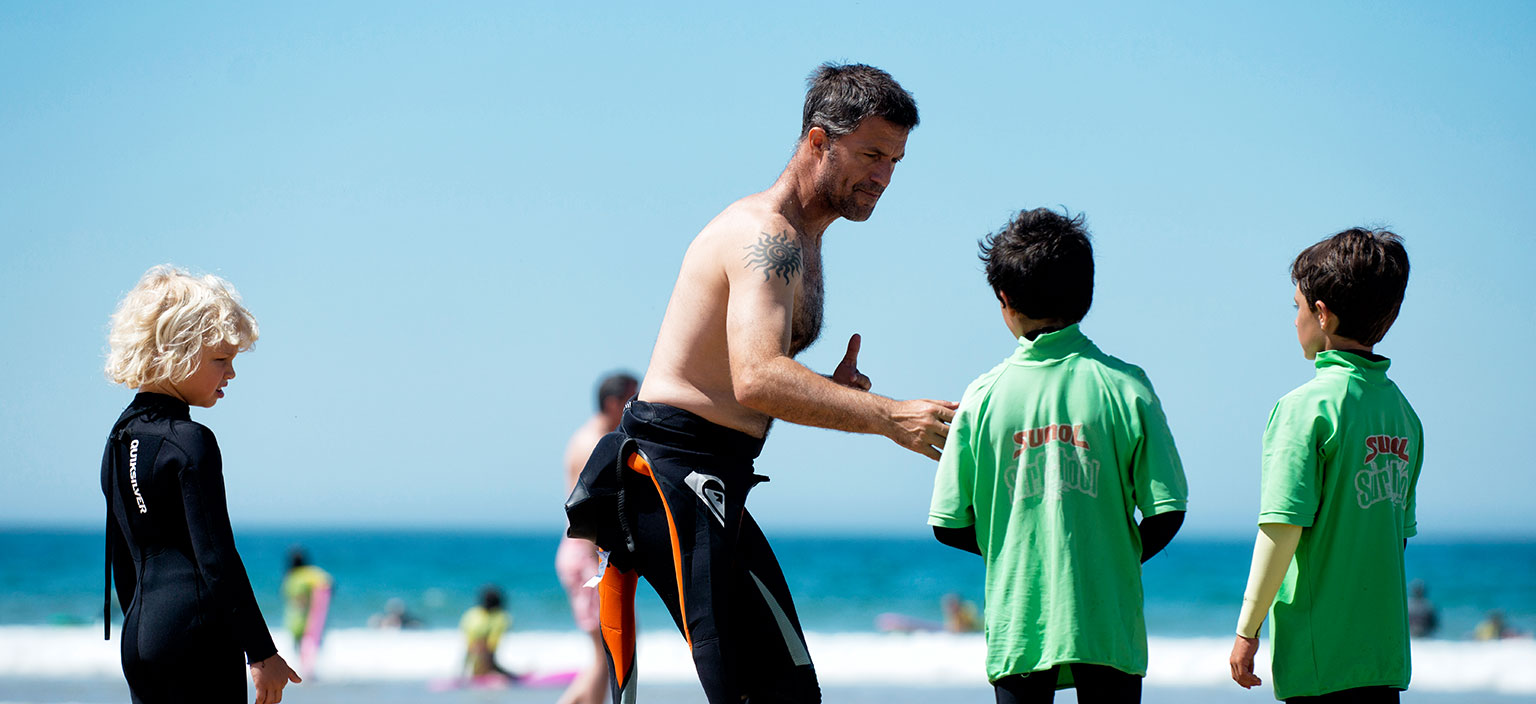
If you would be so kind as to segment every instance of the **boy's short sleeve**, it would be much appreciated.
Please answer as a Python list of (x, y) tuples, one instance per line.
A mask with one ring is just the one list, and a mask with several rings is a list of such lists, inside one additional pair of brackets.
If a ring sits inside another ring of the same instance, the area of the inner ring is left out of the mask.
[(1278, 401), (1269, 419), (1263, 438), (1261, 495), (1259, 523), (1276, 523), (1306, 527), (1312, 526), (1319, 508), (1323, 479), (1321, 472), (1322, 449), (1325, 441), (1331, 434), (1332, 423), (1317, 401), (1293, 394)]
[(1135, 399), (1135, 410), (1140, 430), (1140, 436), (1133, 452), (1131, 463), (1136, 505), (1144, 518), (1173, 511), (1187, 511), (1188, 488), (1181, 461), (1165, 415), (1157, 398), (1153, 396)]
[(930, 508), (929, 525), (948, 528), (964, 528), (975, 525), (973, 494), (976, 469), (975, 426), (975, 407), (970, 404), (971, 398), (964, 398), (952, 422), (950, 430), (936, 473)]
[(1418, 440), (1412, 459), (1413, 463), (1412, 480), (1409, 486), (1404, 511), (1404, 538), (1413, 537), (1417, 535), (1416, 520), (1416, 488), (1423, 463), (1423, 436), (1422, 427), (1415, 423), (1415, 436)]

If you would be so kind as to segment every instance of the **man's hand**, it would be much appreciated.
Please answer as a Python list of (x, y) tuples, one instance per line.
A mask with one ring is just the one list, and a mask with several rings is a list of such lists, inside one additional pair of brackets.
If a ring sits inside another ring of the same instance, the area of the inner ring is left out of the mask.
[(251, 678), (256, 692), (255, 704), (277, 704), (282, 701), (282, 691), (289, 681), (300, 684), (303, 680), (294, 672), (280, 655), (275, 653), (267, 659), (250, 665)]
[(1261, 679), (1254, 674), (1254, 661), (1259, 643), (1257, 638), (1248, 638), (1237, 634), (1229, 660), (1232, 679), (1246, 689), (1262, 684)]
[(865, 391), (869, 391), (872, 385), (871, 380), (866, 376), (859, 372), (856, 365), (861, 341), (860, 335), (856, 333), (850, 337), (846, 354), (829, 378), (840, 385)]
[(899, 445), (935, 460), (939, 459), (949, 431), (949, 425), (959, 404), (946, 401), (921, 399), (894, 402), (889, 415), (891, 426), (886, 435)]

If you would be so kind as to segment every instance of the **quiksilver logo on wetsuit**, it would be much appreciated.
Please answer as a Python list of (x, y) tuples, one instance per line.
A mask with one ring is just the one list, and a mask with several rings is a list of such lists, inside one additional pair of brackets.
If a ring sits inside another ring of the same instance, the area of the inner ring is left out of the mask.
[(723, 490), (724, 486), (722, 481), (718, 477), (692, 472), (685, 479), (685, 483), (695, 492), (721, 525), (725, 526), (725, 498)]
[(139, 444), (139, 440), (135, 439), (131, 441), (129, 448), (129, 472), (130, 484), (135, 497), (139, 512), (142, 514), (147, 514), (147, 506), (139, 488), (137, 481), (136, 469), (137, 459), (137, 451)]

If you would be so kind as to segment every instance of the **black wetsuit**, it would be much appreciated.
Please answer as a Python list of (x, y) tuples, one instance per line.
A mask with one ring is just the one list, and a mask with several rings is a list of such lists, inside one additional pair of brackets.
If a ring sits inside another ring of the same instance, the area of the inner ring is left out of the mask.
[(609, 568), (599, 589), (605, 645), (609, 652), (615, 703), (634, 699), (632, 602), (636, 575), (643, 576), (665, 603), (689, 645), (704, 692), (711, 703), (820, 702), (820, 690), (787, 585), (765, 537), (743, 505), (750, 489), (767, 478), (753, 473), (753, 459), (760, 453), (764, 440), (710, 422), (683, 409), (636, 400), (627, 405), (619, 431), (600, 442), (591, 462), (606, 463), (619, 454), (620, 438), (634, 439), (624, 476), (625, 513), (630, 522), (637, 550)]
[(108, 576), (106, 614), (110, 618), (110, 590), (115, 579), (119, 602), (124, 605), (121, 652), (123, 668), (134, 702), (244, 702), (247, 694), (245, 664), (262, 661), (277, 652), (234, 544), (227, 511), (219, 449), (211, 430), (190, 420), (187, 404), (166, 395), (140, 392), (118, 420), (108, 438), (102, 465), (102, 487), (107, 503), (106, 538)]

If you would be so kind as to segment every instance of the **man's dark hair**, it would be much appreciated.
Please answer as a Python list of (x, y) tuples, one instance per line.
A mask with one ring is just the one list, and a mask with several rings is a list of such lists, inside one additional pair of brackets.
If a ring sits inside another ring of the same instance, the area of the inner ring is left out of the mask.
[(1299, 288), (1310, 309), (1315, 309), (1315, 302), (1322, 301), (1339, 319), (1336, 335), (1367, 345), (1373, 345), (1382, 339), (1397, 317), (1409, 277), (1409, 260), (1400, 236), (1384, 229), (1368, 229), (1356, 227), (1340, 232), (1305, 249), (1295, 259), (1291, 268), (1291, 279)]
[(1059, 213), (1043, 208), (1018, 213), (1002, 230), (980, 241), (980, 258), (984, 262), (988, 282), (1001, 301), (1004, 295), (1009, 307), (1027, 317), (1038, 320), (1055, 319), (1074, 324), (1085, 317), (1092, 304), (1094, 266), (1092, 250), (1083, 215), (1072, 216), (1065, 208)]
[(866, 119), (872, 116), (879, 117), (909, 131), (917, 126), (919, 118), (915, 99), (883, 70), (863, 64), (839, 64), (828, 62), (818, 67), (810, 76), (803, 111), (801, 138), (805, 137), (812, 127), (820, 127), (834, 140), (853, 131)]
[(627, 373), (619, 372), (607, 376), (600, 382), (597, 392), (597, 410), (602, 411), (608, 398), (618, 398), (622, 401), (627, 401), (633, 395), (639, 384), (638, 380), (633, 376)]

